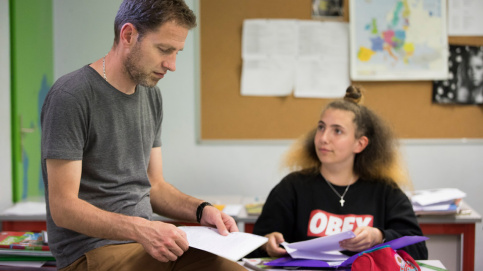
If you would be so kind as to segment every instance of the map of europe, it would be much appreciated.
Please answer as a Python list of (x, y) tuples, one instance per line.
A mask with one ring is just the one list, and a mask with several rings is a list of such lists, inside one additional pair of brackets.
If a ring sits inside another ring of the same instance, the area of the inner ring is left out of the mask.
[(427, 79), (447, 76), (447, 38), (445, 28), (445, 15), (444, 0), (353, 0), (351, 3), (353, 12), (351, 12), (351, 37), (353, 41), (351, 48), (352, 61), (351, 74), (355, 78), (378, 79), (417, 79), (422, 76)]

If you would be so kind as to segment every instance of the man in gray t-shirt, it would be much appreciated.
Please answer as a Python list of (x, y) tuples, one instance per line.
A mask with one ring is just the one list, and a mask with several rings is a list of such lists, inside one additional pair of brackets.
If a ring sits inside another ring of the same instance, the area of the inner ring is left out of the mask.
[(217, 227), (221, 234), (238, 231), (235, 220), (207, 203), (182, 193), (164, 180), (162, 172), (161, 137), (161, 126), (163, 115), (161, 94), (156, 84), (169, 71), (175, 71), (176, 54), (182, 49), (189, 30), (197, 25), (195, 16), (182, 0), (123, 0), (115, 20), (115, 36), (114, 45), (106, 56), (93, 63), (60, 78), (53, 86), (45, 100), (41, 115), (42, 135), (42, 168), (46, 194), (49, 245), (57, 261), (58, 268), (65, 270), (134, 270), (192, 270), (196, 265), (196, 270), (245, 270), (238, 264), (206, 252), (190, 248), (185, 233), (173, 225), (151, 220), (153, 212), (179, 220), (197, 222), (204, 225)]

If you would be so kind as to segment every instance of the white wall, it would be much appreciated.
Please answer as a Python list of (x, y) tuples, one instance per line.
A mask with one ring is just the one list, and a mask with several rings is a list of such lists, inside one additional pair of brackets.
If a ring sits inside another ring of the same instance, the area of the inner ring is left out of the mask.
[[(179, 54), (176, 72), (168, 74), (159, 84), (162, 91), (165, 111), (162, 138), (163, 142), (164, 170), (166, 179), (185, 193), (197, 195), (215, 195), (238, 194), (247, 196), (264, 198), (285, 173), (278, 169), (280, 156), (288, 149), (289, 141), (279, 141), (250, 143), (240, 142), (197, 143), (197, 131), (199, 115), (197, 102), (198, 98), (199, 70), (197, 65), (199, 57), (199, 47), (196, 30), (188, 35), (184, 51)], [(113, 20), (121, 0), (104, 1), (90, 0), (54, 0), (54, 75), (55, 79), (66, 73), (99, 59), (106, 54), (112, 45), (113, 36)], [(465, 143), (454, 141), (438, 141), (403, 141), (403, 150), (416, 189), (443, 187), (456, 187), (469, 194), (465, 200), (481, 214), (483, 214), (483, 197), (479, 194), (483, 189), (480, 165), (483, 161), (483, 145), (480, 141)], [(477, 251), (483, 249), (483, 232), (481, 222), (477, 227)], [(483, 269), (483, 258), (477, 257), (475, 270)], [(187, 3), (197, 11), (198, 0), (188, 0)]]
[[(8, 0), (0, 0), (0, 37), (4, 37), (0, 41), (0, 127), (10, 127), (11, 120), (10, 119), (10, 61), (10, 48), (9, 29), (9, 5)], [(4, 209), (11, 205), (12, 201), (12, 173), (11, 138), (10, 129), (0, 129), (0, 170), (1, 174), (0, 185), (0, 210)]]
[[(483, 198), (481, 194), (483, 190), (483, 178), (481, 173), (483, 157), (483, 145), (481, 142), (465, 143), (460, 143), (452, 141), (439, 143), (437, 142), (423, 144), (411, 142), (404, 144), (404, 150), (406, 159), (414, 185), (416, 189), (426, 189), (440, 187), (455, 187), (467, 193), (467, 197), (463, 200), (466, 202), (481, 215), (483, 214)], [(482, 223), (477, 223), (476, 228), (475, 270), (483, 270), (483, 258), (478, 256), (483, 248), (483, 230)], [(448, 247), (439, 247), (438, 250), (446, 250)], [(451, 268), (448, 263), (448, 270), (457, 270)]]

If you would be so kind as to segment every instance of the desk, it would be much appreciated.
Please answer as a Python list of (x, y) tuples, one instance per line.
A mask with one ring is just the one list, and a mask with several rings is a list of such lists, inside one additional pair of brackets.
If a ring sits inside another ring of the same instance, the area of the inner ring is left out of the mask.
[[(434, 271), (435, 269), (430, 267), (435, 267), (445, 269), (445, 266), (438, 260), (417, 260), (418, 264), (420, 265), (421, 271)], [(255, 268), (248, 267), (245, 265), (240, 260), (239, 264), (244, 266), (246, 269), (251, 271), (256, 270), (260, 270), (255, 267)], [(282, 269), (264, 269), (264, 270), (268, 271), (272, 270), (275, 271), (279, 271)], [(346, 270), (350, 271), (350, 268), (340, 268), (336, 270)], [(328, 268), (326, 269), (319, 269), (321, 270), (335, 270), (332, 268)], [(304, 270), (299, 270), (302, 271)]]
[[(418, 216), (418, 221), (425, 236), (432, 235), (455, 235), (459, 237), (459, 243), (461, 248), (461, 252), (459, 256), (459, 262), (460, 270), (470, 271), (474, 270), (475, 256), (475, 224), (482, 221), (481, 215), (465, 204), (461, 207), (464, 211), (460, 214), (456, 215), (435, 216), (437, 215)], [(24, 216), (12, 215), (0, 215), (0, 219), (3, 231), (39, 231), (46, 230), (46, 226), (45, 222), (46, 218), (45, 214), (34, 215), (33, 214)], [(253, 227), (258, 216), (248, 216), (243, 208), (239, 215), (233, 217), (241, 230), (247, 232), (253, 232)], [(190, 225), (194, 223), (186, 223), (170, 220), (159, 216), (155, 216), (155, 220), (159, 220), (177, 224)]]
[(1, 229), (4, 231), (30, 231), (39, 232), (46, 229), (46, 203), (42, 201), (29, 201), (25, 202), (20, 202), (5, 210), (0, 210), (0, 215)]
[(45, 215), (43, 216), (30, 216), (26, 217), (8, 216), (0, 216), (0, 219), (2, 223), (1, 226), (2, 231), (29, 231), (40, 232), (46, 229), (46, 219)]
[(432, 216), (419, 216), (418, 221), (425, 236), (432, 235), (457, 235), (459, 238), (459, 243), (462, 243), (460, 257), (460, 261), (459, 265), (461, 269), (459, 270), (474, 270), (475, 256), (475, 224), (482, 221), (481, 215), (479, 214), (467, 205), (463, 204), (462, 209), (462, 213), (457, 215), (439, 216), (434, 215)]
[[(457, 215), (432, 215), (418, 216), (418, 222), (425, 236), (434, 235), (458, 235), (461, 252), (459, 256), (459, 262), (457, 265), (461, 268), (458, 270), (473, 271), (474, 269), (475, 257), (475, 224), (482, 221), (481, 215), (474, 211), (471, 207), (464, 203), (463, 202), (462, 209), (463, 211)], [(251, 216), (242, 212), (239, 216), (234, 217), (239, 225), (240, 230), (242, 230), (242, 225), (245, 232), (253, 232), (253, 226), (259, 216)]]

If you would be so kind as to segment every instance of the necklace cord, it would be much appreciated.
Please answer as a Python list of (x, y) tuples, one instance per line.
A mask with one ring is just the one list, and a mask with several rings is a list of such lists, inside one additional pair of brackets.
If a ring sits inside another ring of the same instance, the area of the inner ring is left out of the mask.
[(103, 58), (103, 77), (107, 82), (106, 74), (105, 61), (105, 57), (106, 59), (107, 53)]
[(340, 201), (339, 201), (341, 205), (342, 208), (344, 206), (344, 202), (345, 202), (344, 198), (351, 185), (351, 184), (348, 185), (345, 190), (343, 194), (341, 196), (340, 194), (333, 186), (329, 181), (324, 178), (327, 183), (332, 190), (340, 197)]

